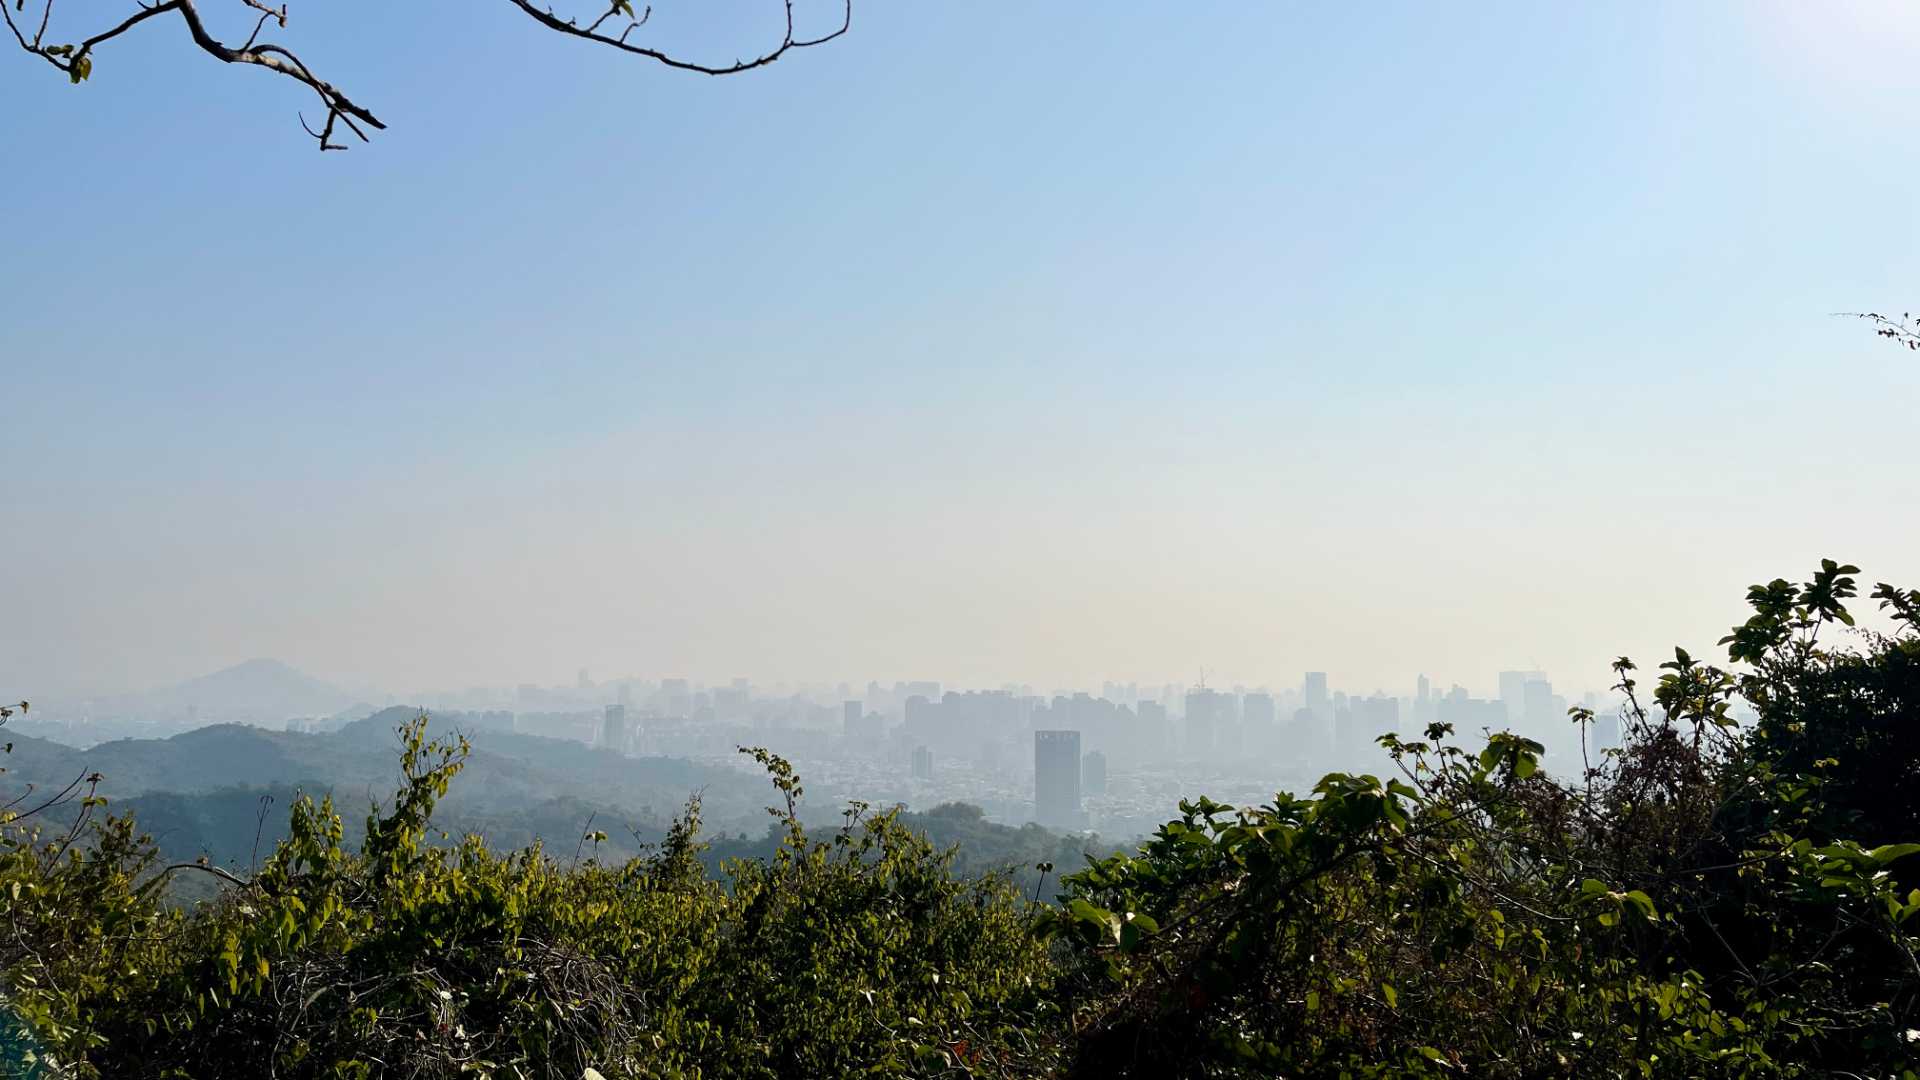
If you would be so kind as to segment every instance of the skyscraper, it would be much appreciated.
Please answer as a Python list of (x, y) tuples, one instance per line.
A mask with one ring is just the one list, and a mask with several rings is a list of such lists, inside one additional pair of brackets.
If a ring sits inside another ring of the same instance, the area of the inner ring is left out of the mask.
[(1618, 710), (1596, 711), (1593, 726), (1593, 742), (1596, 750), (1604, 750), (1617, 747), (1621, 744), (1621, 724)]
[(933, 754), (930, 748), (923, 745), (917, 747), (912, 751), (911, 760), (911, 774), (914, 779), (925, 780), (931, 780), (933, 776)]
[(1499, 673), (1499, 697), (1506, 710), (1506, 721), (1509, 726), (1519, 725), (1525, 715), (1525, 688), (1528, 681), (1546, 680), (1545, 673), (1537, 671), (1504, 671)]
[(1081, 803), (1081, 769), (1080, 732), (1071, 730), (1040, 730), (1034, 733), (1035, 818), (1038, 823), (1051, 828), (1076, 829), (1082, 828), (1084, 819)]
[(1134, 752), (1142, 758), (1150, 760), (1166, 755), (1170, 748), (1170, 727), (1166, 707), (1158, 701), (1141, 700), (1136, 709), (1138, 733)]
[(1349, 752), (1359, 757), (1373, 753), (1380, 735), (1395, 731), (1399, 726), (1399, 699), (1377, 693), (1368, 699), (1354, 698), (1349, 703), (1350, 719)]
[(605, 706), (600, 736), (600, 747), (624, 754), (628, 747), (627, 710), (625, 706), (620, 704), (610, 704)]
[(1307, 672), (1304, 679), (1303, 690), (1303, 706), (1313, 712), (1323, 723), (1331, 721), (1333, 713), (1332, 704), (1329, 697), (1327, 675), (1323, 672)]
[(1214, 755), (1217, 732), (1225, 711), (1224, 695), (1211, 689), (1200, 687), (1188, 691), (1185, 697), (1185, 714), (1186, 754), (1197, 759), (1209, 759)]
[(1082, 785), (1086, 794), (1094, 796), (1105, 795), (1107, 782), (1107, 757), (1100, 751), (1096, 750), (1086, 753), (1082, 760)]
[(1245, 752), (1265, 758), (1276, 752), (1279, 744), (1275, 703), (1272, 695), (1262, 690), (1244, 695), (1241, 703), (1243, 742)]
[(1551, 685), (1546, 679), (1530, 679), (1523, 686), (1523, 710), (1522, 715), (1525, 730), (1532, 734), (1543, 732), (1555, 725), (1555, 700)]

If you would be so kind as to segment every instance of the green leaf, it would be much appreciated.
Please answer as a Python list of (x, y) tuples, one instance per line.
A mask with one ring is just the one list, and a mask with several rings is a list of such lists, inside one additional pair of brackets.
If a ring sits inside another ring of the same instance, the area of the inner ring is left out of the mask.
[(1920, 843), (1900, 843), (1883, 845), (1870, 850), (1867, 854), (1878, 863), (1884, 865), (1902, 857), (1920, 852)]

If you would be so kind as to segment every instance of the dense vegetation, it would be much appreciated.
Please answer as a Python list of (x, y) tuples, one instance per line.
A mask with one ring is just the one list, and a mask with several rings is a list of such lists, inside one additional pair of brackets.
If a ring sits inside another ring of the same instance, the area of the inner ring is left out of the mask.
[[(780, 757), (754, 750), (779, 794), (771, 851), (706, 872), (697, 800), (646, 853), (618, 862), (443, 836), (434, 818), (469, 749), (414, 722), (404, 729), (403, 784), (350, 842), (330, 799), (293, 801), (283, 838), (251, 876), (200, 865), (162, 866), (130, 816), (104, 816), (81, 784), (63, 805), (19, 806), (0, 854), (0, 971), (11, 1006), (41, 1040), (23, 1051), (76, 1076), (501, 1077), (817, 1077), (844, 1076), (1920, 1076), (1920, 600), (1920, 591), (1876, 588), (1886, 632), (1854, 629), (1855, 568), (1826, 562), (1809, 582), (1756, 585), (1719, 667), (1678, 650), (1644, 694), (1632, 662), (1617, 660), (1626, 741), (1571, 777), (1541, 772), (1538, 745), (1504, 732), (1468, 748), (1444, 725), (1383, 742), (1402, 770), (1395, 778), (1330, 774), (1311, 793), (1245, 809), (1196, 799), (1138, 850), (1099, 858), (1062, 881), (1045, 905), (998, 873), (972, 877), (897, 815), (851, 805), (840, 829), (808, 831), (797, 815), (800, 782)], [(162, 902), (166, 880), (189, 874), (219, 880), (217, 897), (186, 909)]]

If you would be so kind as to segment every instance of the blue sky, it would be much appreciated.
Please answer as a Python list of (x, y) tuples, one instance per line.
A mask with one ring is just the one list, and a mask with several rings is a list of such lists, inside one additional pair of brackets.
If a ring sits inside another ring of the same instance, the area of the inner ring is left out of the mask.
[[(0, 678), (27, 696), (164, 683), (258, 654), (392, 690), (617, 674), (1091, 684), (1105, 678), (1289, 683), (1310, 667), (1353, 689), (1404, 689), (1419, 671), (1485, 691), (1499, 667), (1544, 666), (1565, 686), (1601, 685), (1609, 657), (1708, 638), (1735, 618), (1743, 586), (1839, 554), (1880, 576), (1920, 583), (1920, 364), (1829, 312), (1920, 303), (1911, 114), (1920, 96), (1920, 10), (1904, 4), (857, 5), (849, 37), (737, 79), (682, 75), (555, 37), (501, 2), (295, 3), (285, 41), (391, 126), (369, 146), (321, 156), (297, 129), (298, 87), (206, 59), (164, 20), (102, 52), (80, 88), (18, 54), (0, 62), (7, 238), (0, 252), (0, 491), (15, 517), (0, 541)], [(764, 41), (773, 4), (659, 4), (658, 40), (728, 59)]]

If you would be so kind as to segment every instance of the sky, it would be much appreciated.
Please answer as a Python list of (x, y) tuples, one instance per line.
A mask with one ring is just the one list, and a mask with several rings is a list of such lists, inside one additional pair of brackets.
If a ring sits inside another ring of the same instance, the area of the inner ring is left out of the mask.
[[(21, 53), (0, 55), (0, 675), (4, 697), (78, 695), (164, 685), (261, 655), (346, 684), (405, 690), (624, 676), (1096, 687), (1104, 680), (1293, 686), (1309, 668), (1354, 691), (1407, 692), (1417, 673), (1491, 694), (1498, 669), (1542, 668), (1566, 689), (1603, 688), (1613, 656), (1711, 651), (1753, 581), (1803, 576), (1830, 554), (1879, 579), (1920, 585), (1920, 360), (1832, 313), (1918, 305), (1920, 6), (1903, 3), (967, 4), (858, 0), (847, 37), (738, 78), (682, 74), (550, 34), (503, 0), (294, 3), (283, 42), (391, 126), (369, 145), (321, 155), (299, 130), (300, 87), (199, 54), (165, 18), (102, 48), (81, 87)], [(780, 20), (772, 0), (659, 0), (650, 40), (714, 59), (756, 52)], [(831, 25), (837, 10), (800, 0), (801, 29)], [(201, 8), (241, 39), (239, 3)], [(93, 31), (68, 3), (51, 36)]]

